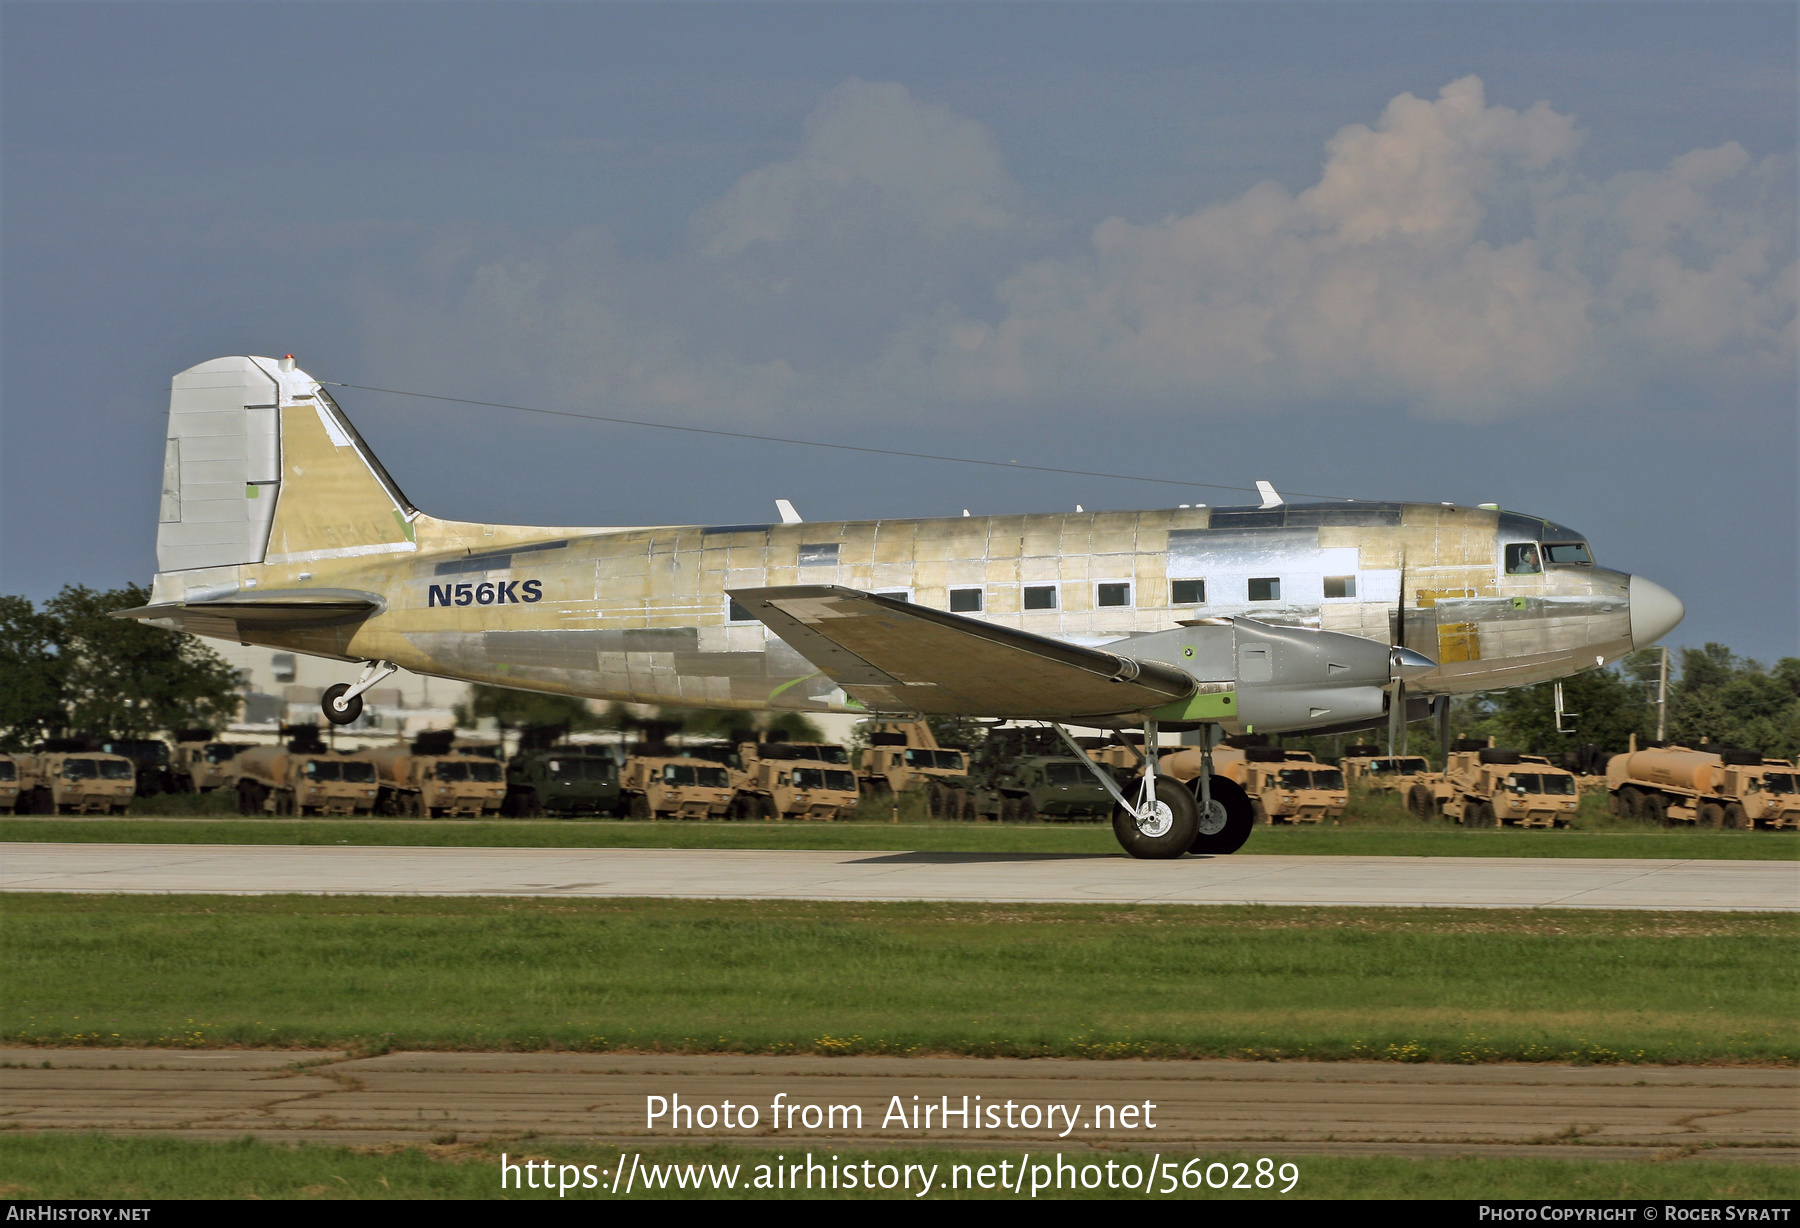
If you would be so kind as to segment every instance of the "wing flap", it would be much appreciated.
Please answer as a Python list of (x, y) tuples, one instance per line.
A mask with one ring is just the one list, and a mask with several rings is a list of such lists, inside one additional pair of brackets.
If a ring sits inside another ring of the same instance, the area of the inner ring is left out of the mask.
[(953, 614), (838, 586), (788, 586), (732, 591), (731, 596), (866, 707), (882, 711), (915, 711), (927, 714), (1050, 719), (1109, 716), (1141, 711), (1188, 697), (1197, 689), (1194, 678), (1180, 669), (1071, 644)]
[(302, 590), (235, 594), (229, 597), (189, 602), (166, 602), (113, 612), (112, 617), (134, 619), (211, 638), (240, 639), (240, 627), (267, 630), (297, 630), (344, 625), (362, 621), (383, 610), (385, 604), (377, 595), (345, 590)]

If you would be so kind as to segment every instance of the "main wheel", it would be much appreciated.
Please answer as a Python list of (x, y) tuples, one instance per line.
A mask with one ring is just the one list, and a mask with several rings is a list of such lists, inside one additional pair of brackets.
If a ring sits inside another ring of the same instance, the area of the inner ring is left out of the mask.
[(1235, 852), (1247, 841), (1255, 825), (1255, 818), (1250, 800), (1240, 785), (1226, 777), (1215, 775), (1210, 780), (1211, 809), (1203, 812), (1199, 806), (1199, 777), (1189, 784), (1196, 806), (1196, 835), (1190, 845), (1190, 851), (1197, 854), (1223, 855)]
[(1728, 829), (1749, 829), (1752, 825), (1743, 806), (1733, 801), (1724, 808), (1722, 819), (1722, 826)]
[(363, 700), (361, 695), (353, 697), (340, 710), (336, 701), (351, 689), (349, 683), (338, 683), (326, 689), (321, 698), (321, 708), (325, 718), (333, 724), (342, 725), (351, 724), (359, 718), (363, 710)]
[[(1170, 777), (1158, 776), (1155, 783), (1155, 798), (1149, 813), (1140, 817), (1115, 804), (1112, 820), (1116, 838), (1128, 854), (1139, 859), (1171, 859), (1181, 857), (1193, 845), (1197, 832), (1197, 807), (1193, 795), (1184, 785)], [(1134, 784), (1123, 790), (1129, 798), (1138, 786)]]
[(1716, 828), (1722, 825), (1724, 818), (1724, 809), (1716, 803), (1702, 803), (1697, 810), (1696, 820), (1697, 826), (1709, 828)]

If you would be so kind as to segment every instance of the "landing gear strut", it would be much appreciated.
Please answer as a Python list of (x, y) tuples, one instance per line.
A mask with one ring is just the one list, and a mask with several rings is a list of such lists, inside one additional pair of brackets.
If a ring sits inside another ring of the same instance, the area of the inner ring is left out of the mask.
[(1085, 764), (1115, 801), (1113, 821), (1115, 833), (1126, 853), (1141, 859), (1173, 859), (1186, 853), (1223, 854), (1236, 851), (1247, 839), (1254, 825), (1250, 804), (1241, 787), (1228, 778), (1212, 776), (1212, 726), (1203, 727), (1203, 771), (1191, 787), (1157, 771), (1157, 721), (1145, 718), (1144, 769), (1135, 800), (1128, 800), (1110, 773), (1093, 761), (1060, 724), (1051, 724), (1071, 750)]
[(361, 675), (354, 684), (338, 683), (326, 689), (321, 698), (321, 708), (326, 719), (335, 725), (349, 725), (359, 718), (363, 709), (362, 695), (397, 671), (398, 667), (390, 661), (371, 660), (367, 662)]

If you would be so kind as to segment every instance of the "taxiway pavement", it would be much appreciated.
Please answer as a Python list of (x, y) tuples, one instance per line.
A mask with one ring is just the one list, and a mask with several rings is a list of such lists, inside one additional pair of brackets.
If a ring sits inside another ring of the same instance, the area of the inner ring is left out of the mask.
[(1509, 907), (1800, 912), (1800, 863), (1787, 861), (1237, 855), (1154, 862), (1115, 856), (1001, 853), (205, 845), (20, 842), (0, 845), (0, 891), (207, 894), (306, 894), (685, 898), (1089, 903)]

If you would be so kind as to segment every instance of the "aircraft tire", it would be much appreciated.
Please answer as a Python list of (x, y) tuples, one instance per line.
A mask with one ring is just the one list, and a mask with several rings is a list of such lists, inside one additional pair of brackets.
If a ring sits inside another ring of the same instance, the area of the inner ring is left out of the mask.
[[(1134, 858), (1155, 860), (1179, 858), (1189, 851), (1197, 835), (1198, 807), (1193, 795), (1184, 785), (1168, 776), (1159, 776), (1156, 781), (1156, 801), (1168, 809), (1167, 826), (1161, 830), (1145, 831), (1132, 814), (1115, 804), (1111, 819), (1116, 838), (1127, 853)], [(1125, 795), (1132, 795), (1128, 787)]]
[(1224, 805), (1226, 812), (1225, 826), (1219, 832), (1209, 833), (1200, 830), (1198, 806), (1198, 776), (1188, 786), (1194, 793), (1196, 812), (1196, 834), (1188, 851), (1206, 855), (1227, 855), (1241, 848), (1253, 832), (1256, 820), (1249, 797), (1238, 783), (1224, 776), (1214, 775), (1211, 779), (1210, 790), (1213, 800)]
[(338, 683), (325, 690), (321, 698), (321, 707), (323, 714), (328, 721), (337, 725), (349, 725), (361, 716), (363, 708), (363, 700), (360, 695), (353, 697), (342, 711), (337, 710), (334, 701), (350, 690), (350, 683)]
[(1747, 813), (1741, 804), (1733, 802), (1727, 805), (1723, 810), (1722, 824), (1724, 828), (1741, 830), (1750, 828), (1752, 824), (1748, 818)]

